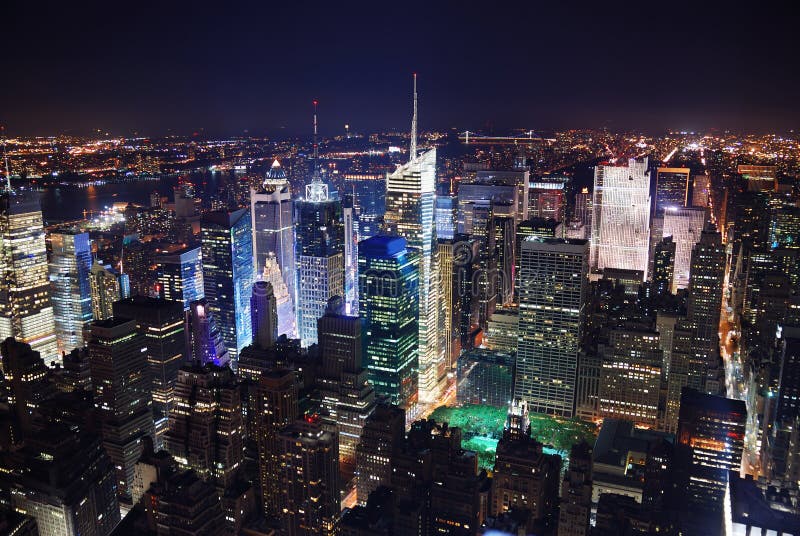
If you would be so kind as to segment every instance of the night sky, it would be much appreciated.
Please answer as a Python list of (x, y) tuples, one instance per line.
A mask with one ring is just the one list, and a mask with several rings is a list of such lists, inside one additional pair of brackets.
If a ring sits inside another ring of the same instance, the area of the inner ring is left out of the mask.
[(11, 135), (84, 134), (98, 128), (122, 135), (190, 134), (201, 129), (209, 135), (308, 133), (312, 99), (319, 99), (321, 133), (339, 133), (348, 122), (352, 130), (409, 129), (411, 72), (419, 75), (420, 128), (492, 129), (498, 133), (516, 127), (537, 129), (603, 127), (658, 133), (664, 129), (740, 129), (781, 132), (800, 126), (799, 19), (790, 8), (763, 2), (706, 4), (702, 2), (596, 2), (559, 7), (532, 1), (516, 4), (499, 2), (422, 2), (377, 1), (366, 3), (261, 2), (250, 7), (228, 0), (213, 6), (164, 0), (155, 4), (105, 2), (78, 8), (78, 3), (60, 2), (45, 6), (32, 2), (4, 3), (0, 16), (3, 48), (0, 94), (0, 121)]

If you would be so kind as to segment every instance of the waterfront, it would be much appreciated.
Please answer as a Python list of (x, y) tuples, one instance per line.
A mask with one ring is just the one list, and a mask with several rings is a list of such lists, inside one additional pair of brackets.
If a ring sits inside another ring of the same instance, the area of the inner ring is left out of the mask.
[(48, 186), (43, 189), (41, 197), (42, 210), (46, 225), (84, 218), (84, 210), (91, 212), (99, 212), (114, 204), (123, 202), (149, 206), (151, 193), (156, 190), (171, 203), (173, 199), (173, 189), (181, 177), (187, 178), (194, 184), (197, 191), (212, 194), (221, 186), (228, 183), (233, 174), (229, 172), (207, 172), (166, 175), (157, 180), (146, 180), (85, 186), (77, 185), (66, 185)]

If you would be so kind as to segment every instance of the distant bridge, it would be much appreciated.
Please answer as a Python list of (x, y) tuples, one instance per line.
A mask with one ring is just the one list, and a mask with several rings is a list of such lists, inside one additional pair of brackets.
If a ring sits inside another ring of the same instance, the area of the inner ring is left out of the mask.
[(537, 135), (532, 131), (528, 131), (527, 135), (515, 136), (490, 136), (468, 131), (459, 133), (459, 140), (465, 144), (488, 145), (549, 145), (557, 141), (553, 138), (545, 138)]

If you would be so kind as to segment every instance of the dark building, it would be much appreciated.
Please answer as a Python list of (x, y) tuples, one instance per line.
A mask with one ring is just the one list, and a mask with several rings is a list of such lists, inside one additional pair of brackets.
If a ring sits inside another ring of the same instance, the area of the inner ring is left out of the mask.
[(370, 494), (382, 486), (390, 486), (392, 474), (392, 459), (404, 438), (405, 432), (405, 411), (396, 406), (380, 403), (366, 421), (362, 429), (360, 440), (356, 447), (357, 500), (360, 505), (367, 504)]
[(652, 279), (652, 286), (654, 293), (658, 296), (663, 296), (671, 293), (671, 289), (674, 275), (674, 269), (676, 245), (671, 236), (667, 236), (657, 243), (654, 250), (653, 270)]
[(166, 300), (141, 296), (136, 296), (113, 303), (113, 317), (129, 318), (135, 320), (138, 332), (145, 337), (148, 374), (151, 380), (151, 388), (157, 448), (161, 446), (163, 436), (167, 428), (167, 420), (174, 403), (174, 392), (179, 369), (185, 361), (185, 351), (184, 312), (180, 303)]
[(170, 473), (161, 478), (145, 492), (144, 502), (148, 528), (152, 534), (173, 536), (215, 536), (224, 533), (225, 525), (223, 506), (217, 489), (210, 483), (204, 481), (191, 470), (182, 472)]
[(42, 402), (54, 394), (54, 390), (48, 379), (48, 369), (39, 352), (32, 350), (29, 344), (19, 342), (12, 338), (7, 338), (0, 346), (0, 351), (2, 355), (2, 371), (8, 390), (8, 402), (17, 426), (23, 435), (31, 431), (34, 412)]
[(684, 511), (699, 509), (710, 514), (719, 514), (722, 510), (729, 470), (737, 471), (741, 468), (747, 410), (744, 402), (706, 394), (687, 388), (682, 391), (677, 438), (681, 465), (679, 469), (685, 473), (685, 502)]
[(35, 434), (29, 435), (23, 448), (15, 452), (7, 452), (2, 455), (1, 487), (10, 493), (10, 505), (17, 511), (35, 518), (39, 536), (104, 536), (110, 534), (120, 520), (115, 470), (98, 436), (86, 433), (76, 433), (63, 424), (46, 425)]
[(491, 513), (495, 518), (507, 512), (519, 510), (528, 512), (528, 531), (533, 532), (538, 524), (553, 516), (556, 510), (560, 475), (561, 457), (543, 453), (543, 445), (531, 437), (526, 403), (516, 400), (511, 404), (503, 435), (497, 446), (492, 482), (492, 498)]
[(234, 374), (229, 368), (208, 364), (202, 365), (196, 362), (180, 368), (175, 391), (175, 402), (169, 417), (169, 429), (164, 438), (165, 447), (184, 469), (193, 469), (202, 479), (211, 480), (224, 489), (235, 481), (237, 472), (243, 461), (244, 424), (239, 390)]
[(462, 353), (458, 360), (457, 377), (457, 404), (482, 404), (497, 407), (506, 407), (510, 404), (513, 395), (514, 377), (514, 371), (516, 356), (512, 353), (481, 348), (476, 348)]
[(284, 532), (289, 536), (312, 534), (323, 536), (336, 534), (340, 511), (340, 489), (338, 445), (336, 434), (325, 430), (319, 418), (312, 416), (297, 420), (279, 432), (276, 437), (279, 455), (279, 484), (281, 490), (278, 497), (278, 510)]
[(144, 437), (149, 436), (152, 440), (154, 433), (151, 390), (152, 386), (148, 370), (146, 337), (139, 332), (136, 321), (122, 318), (111, 318), (92, 323), (88, 345), (96, 414), (102, 425), (103, 444), (117, 470), (117, 492), (122, 501), (130, 501), (134, 474), (134, 465), (141, 455)]
[(558, 527), (558, 536), (588, 536), (590, 528), (589, 524), (592, 502), (592, 448), (586, 442), (573, 445), (570, 453), (568, 469), (563, 478), (561, 489), (561, 498)]

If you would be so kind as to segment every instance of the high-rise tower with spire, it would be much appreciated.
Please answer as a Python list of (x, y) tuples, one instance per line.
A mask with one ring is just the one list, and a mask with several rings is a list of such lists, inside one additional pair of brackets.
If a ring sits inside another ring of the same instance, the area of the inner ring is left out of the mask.
[(440, 288), (434, 219), (436, 174), (436, 149), (432, 148), (418, 155), (417, 147), (417, 105), (416, 74), (414, 74), (414, 92), (409, 161), (387, 175), (387, 185), (385, 227), (387, 234), (405, 238), (409, 247), (420, 252), (419, 289), (419, 400), (424, 403), (437, 400), (445, 385), (447, 371), (445, 365), (442, 331), (439, 327), (439, 316)]
[(313, 145), (314, 161), (311, 182), (305, 186), (305, 197), (295, 203), (296, 254), (297, 322), (298, 335), (304, 348), (317, 343), (317, 321), (324, 315), (329, 299), (335, 296), (345, 296), (345, 274), (344, 231), (341, 205), (338, 200), (330, 197), (327, 184), (323, 182), (320, 175), (317, 133), (317, 101), (314, 101), (314, 141)]

